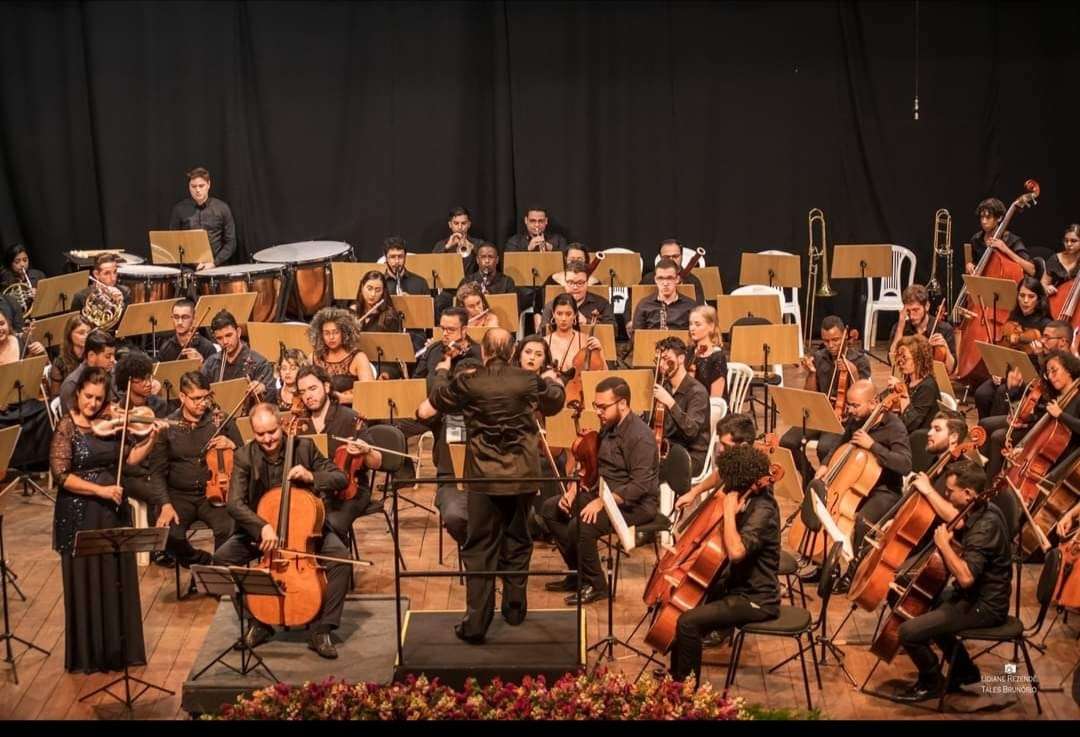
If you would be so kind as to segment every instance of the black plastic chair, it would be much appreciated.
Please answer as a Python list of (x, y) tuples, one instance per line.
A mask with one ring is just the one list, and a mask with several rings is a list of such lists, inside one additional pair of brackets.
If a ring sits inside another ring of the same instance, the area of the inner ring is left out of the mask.
[[(382, 511), (388, 530), (393, 538), (396, 528), (385, 503), (395, 475), (403, 466), (405, 462), (404, 456), (383, 453), (380, 467), (372, 472), (369, 480), (373, 496), (376, 490), (376, 478), (379, 473), (384, 474), (381, 501), (370, 506), (364, 514), (374, 514)], [(375, 425), (368, 428), (370, 444), (402, 453), (407, 453), (407, 440), (399, 428), (389, 425)], [(346, 543), (353, 552), (354, 557), (358, 557), (358, 550), (354, 529), (350, 527)], [(399, 547), (399, 562), (402, 570), (406, 570), (405, 561)]]

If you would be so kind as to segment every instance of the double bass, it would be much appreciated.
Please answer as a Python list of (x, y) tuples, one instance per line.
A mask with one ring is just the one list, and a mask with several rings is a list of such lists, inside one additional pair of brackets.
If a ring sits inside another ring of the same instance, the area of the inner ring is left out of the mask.
[[(858, 508), (876, 484), (881, 474), (881, 468), (876, 458), (871, 452), (848, 442), (837, 448), (829, 462), (827, 474), (821, 479), (811, 481), (807, 493), (819, 493), (823, 490), (826, 507), (839, 528), (849, 537), (852, 533)], [(792, 549), (802, 550), (807, 556), (819, 562), (823, 561), (827, 545), (827, 536), (821, 533), (811, 534), (802, 519), (802, 514), (796, 516), (788, 532), (787, 545)], [(900, 401), (907, 393), (907, 385), (902, 383), (884, 396), (859, 429), (868, 432), (890, 411), (896, 411)]]
[[(848, 597), (865, 611), (874, 611), (884, 599), (902, 567), (916, 547), (925, 537), (938, 517), (930, 502), (911, 483), (908, 487), (903, 498), (897, 503), (895, 515), (886, 515), (883, 519), (892, 519), (892, 523), (884, 532), (873, 526), (865, 539), (871, 550), (860, 563), (853, 578)], [(978, 426), (971, 428), (966, 440), (941, 454), (936, 462), (926, 473), (931, 480), (938, 478), (947, 465), (973, 450), (982, 446), (986, 438), (985, 430)]]
[[(993, 307), (977, 304), (972, 299), (966, 309), (962, 306), (967, 296), (966, 287), (960, 290), (953, 308), (954, 319), (964, 316), (959, 328), (961, 332), (957, 350), (955, 378), (962, 383), (975, 386), (989, 378), (976, 342), (990, 342), (990, 320), (1000, 327), (1008, 318), (1001, 309), (996, 315), (988, 314)], [(974, 268), (974, 275), (978, 276), (1008, 279), (1019, 284), (1024, 275), (1022, 267), (988, 245)], [(1041, 191), (1038, 182), (1030, 178), (1024, 184), (1026, 192), (1013, 201), (990, 240), (1000, 238), (1017, 211), (1035, 205)]]
[[(724, 494), (717, 493), (702, 504), (692, 524), (677, 544), (674, 561), (663, 571), (660, 579), (661, 587), (658, 595), (646, 599), (647, 605), (659, 607), (644, 640), (656, 652), (668, 652), (675, 638), (678, 620), (682, 614), (701, 605), (714, 581), (727, 568), (728, 558), (723, 538)], [(784, 472), (780, 464), (771, 464), (767, 475), (760, 478), (739, 495), (740, 506), (753, 494), (781, 480)], [(650, 593), (647, 587), (646, 596)]]
[(313, 557), (316, 541), (321, 538), (325, 517), (324, 503), (313, 491), (291, 481), (287, 475), (294, 465), (297, 417), (295, 413), (284, 419), (284, 456), (282, 484), (265, 492), (259, 500), (256, 514), (276, 529), (280, 547), (263, 554), (254, 567), (267, 571), (284, 592), (282, 597), (259, 595), (247, 595), (248, 608), (255, 619), (269, 626), (303, 626), (313, 621), (321, 609), (327, 583), (325, 568)]

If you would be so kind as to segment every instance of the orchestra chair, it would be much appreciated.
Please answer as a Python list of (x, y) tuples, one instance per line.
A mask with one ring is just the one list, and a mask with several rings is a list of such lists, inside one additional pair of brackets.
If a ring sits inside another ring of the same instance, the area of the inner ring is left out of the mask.
[[(821, 644), (821, 655), (819, 661), (820, 666), (830, 665), (827, 661), (827, 653), (832, 653), (841, 672), (853, 687), (857, 687), (857, 683), (845, 666), (843, 649), (835, 644), (835, 640), (857, 608), (857, 604), (851, 604), (846, 615), (834, 632), (829, 635), (827, 619), (829, 602), (833, 593), (834, 585), (840, 576), (842, 544), (838, 542), (832, 545), (822, 567), (821, 575), (817, 587), (818, 596), (821, 602), (821, 607), (818, 618), (811, 626), (816, 633), (812, 638), (814, 645)], [(768, 670), (771, 673), (795, 659), (798, 654), (789, 657)], [(806, 607), (804, 597), (803, 608)]]
[(727, 411), (734, 414), (741, 413), (753, 376), (753, 369), (748, 365), (737, 362), (728, 362), (726, 384), (728, 396), (727, 405)]
[[(781, 312), (782, 316), (790, 316), (798, 327), (800, 335), (803, 335), (801, 319), (801, 313), (799, 299), (799, 287), (791, 287), (789, 288), (781, 288), (782, 302), (782, 307)], [(768, 250), (760, 252), (761, 255), (798, 255), (782, 250)]]
[[(867, 298), (863, 337), (864, 349), (868, 351), (872, 349), (875, 340), (879, 312), (900, 312), (903, 308), (901, 297), (902, 290), (914, 282), (917, 259), (916, 254), (904, 246), (892, 245), (893, 269), (891, 276), (877, 278), (878, 290), (874, 288), (875, 277), (867, 277)], [(905, 281), (903, 274), (906, 265), (907, 276)]]
[[(369, 487), (372, 491), (372, 501), (361, 517), (382, 512), (389, 533), (393, 537), (395, 528), (385, 503), (395, 475), (403, 467), (405, 460), (402, 456), (387, 454), (383, 454), (381, 464), (378, 469), (372, 469), (369, 476)], [(407, 453), (407, 442), (401, 430), (391, 425), (379, 424), (368, 427), (371, 445)], [(354, 522), (348, 533), (348, 539), (343, 541), (350, 550), (355, 558), (359, 558), (359, 553)], [(399, 546), (398, 547), (399, 561), (402, 570), (406, 569), (405, 562)], [(379, 473), (384, 474), (382, 486), (377, 486), (376, 480)], [(379, 500), (375, 500), (374, 496), (377, 489), (381, 490), (382, 496)]]
[[(189, 579), (188, 587), (182, 591), (181, 586), (181, 565), (175, 559), (173, 564), (175, 579), (175, 589), (177, 601), (181, 601), (189, 597), (197, 591), (196, 581), (193, 574)], [(186, 536), (189, 541), (193, 538), (194, 534), (201, 530), (211, 530), (202, 520), (195, 520), (189, 527), (187, 531)]]
[(1028, 639), (1038, 633), (1042, 626), (1051, 603), (1053, 591), (1059, 575), (1061, 563), (1061, 552), (1059, 548), (1054, 548), (1046, 553), (1042, 570), (1036, 589), (1036, 598), (1039, 604), (1039, 611), (1035, 621), (1029, 627), (1025, 626), (1018, 616), (1009, 616), (1000, 626), (968, 629), (955, 633), (959, 643), (947, 665), (942, 661), (945, 666), (944, 677), (938, 703), (938, 712), (943, 711), (947, 691), (946, 687), (958, 653), (958, 648), (968, 641), (991, 642), (995, 644), (973, 656), (972, 661), (1000, 644), (1012, 643), (1015, 649), (1023, 654), (1028, 674), (1034, 686), (1033, 693), (1038, 715), (1042, 714), (1038, 677), (1034, 669), (1028, 648)]

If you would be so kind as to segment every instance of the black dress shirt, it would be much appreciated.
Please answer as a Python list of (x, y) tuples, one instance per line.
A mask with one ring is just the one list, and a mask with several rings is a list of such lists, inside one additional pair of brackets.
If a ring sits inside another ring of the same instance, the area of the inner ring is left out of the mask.
[[(77, 292), (72, 298), (71, 305), (67, 308), (71, 311), (81, 311), (84, 306), (91, 291), (94, 287), (87, 287)], [(123, 296), (123, 300), (125, 308), (133, 302), (131, 291), (126, 285), (121, 284), (117, 284), (115, 288), (119, 289)]]
[[(172, 425), (160, 436), (152, 455), (152, 464), (171, 494), (199, 495), (204, 493), (209, 476), (209, 469), (205, 460), (205, 447), (216, 428), (211, 410), (206, 411), (197, 423), (191, 424), (184, 420), (182, 410), (177, 409), (168, 418), (182, 424)], [(230, 421), (221, 433), (233, 442), (237, 449), (243, 447), (243, 440), (234, 422)]]
[(955, 587), (960, 597), (974, 603), (976, 607), (1002, 618), (1007, 617), (1010, 603), (1012, 570), (1011, 545), (1008, 537), (1006, 520), (1000, 508), (992, 502), (987, 502), (968, 515), (957, 537), (963, 548), (961, 556), (969, 568), (974, 579), (973, 585), (967, 588)]
[[(1031, 261), (1031, 257), (1024, 244), (1021, 239), (1012, 232), (1007, 231), (999, 237), (1016, 255), (1025, 260)], [(984, 234), (981, 230), (971, 237), (970, 242), (972, 246), (972, 255), (975, 263), (978, 263), (986, 249), (985, 238)]]
[(938, 412), (938, 401), (940, 397), (940, 392), (934, 376), (926, 376), (914, 387), (909, 389), (910, 402), (908, 408), (901, 413), (901, 420), (909, 433), (921, 429), (928, 429), (933, 418)]
[[(882, 471), (875, 489), (885, 489), (898, 494), (902, 488), (902, 478), (912, 470), (912, 456), (909, 435), (901, 419), (892, 412), (886, 412), (882, 419), (867, 432), (874, 442), (870, 449), (881, 467)], [(854, 432), (861, 428), (863, 421), (849, 418), (845, 425), (845, 431), (841, 444), (850, 442)], [(828, 465), (835, 450), (822, 460)]]
[[(158, 347), (157, 361), (172, 361), (179, 360), (180, 352), (180, 346), (175, 334)], [(201, 335), (197, 333), (191, 340), (188, 346), (195, 349), (205, 360), (217, 352), (214, 343)]]
[[(471, 274), (477, 270), (476, 257), (475, 259), (476, 249), (484, 242), (484, 240), (471, 236), (466, 236), (468, 241), (473, 247), (473, 252), (468, 256), (462, 260), (463, 273), (467, 275)], [(432, 249), (432, 253), (439, 254), (452, 252), (456, 253), (456, 248), (449, 251), (445, 250), (449, 238), (444, 238), (435, 243)]]
[[(206, 358), (200, 370), (203, 375), (212, 383), (219, 381), (219, 376), (223, 376), (223, 381), (241, 378), (262, 383), (267, 389), (266, 401), (273, 403), (276, 399), (276, 387), (273, 375), (273, 367), (264, 357), (252, 350), (248, 344), (242, 343), (241, 348), (235, 360), (231, 362), (226, 360), (224, 351), (216, 351), (210, 356)], [(221, 361), (226, 361), (223, 375), (221, 371)]]
[(780, 554), (780, 523), (778, 506), (771, 490), (764, 490), (750, 496), (743, 511), (736, 516), (737, 529), (747, 554), (739, 563), (729, 563), (726, 574), (718, 578), (724, 594), (740, 594), (772, 613), (778, 614), (780, 602), (777, 574)]
[[(827, 348), (823, 347), (812, 353), (816, 371), (817, 391), (828, 394), (830, 389), (830, 384), (836, 364), (835, 358), (830, 354)], [(846, 354), (847, 359), (852, 362), (857, 371), (859, 379), (869, 379), (871, 371), (869, 360), (863, 352), (853, 349), (849, 349)]]
[[(659, 292), (639, 301), (635, 307), (632, 322), (632, 330), (643, 329), (656, 329), (660, 328), (662, 308)], [(666, 311), (665, 324), (667, 329), (688, 329), (690, 312), (696, 306), (693, 301), (683, 295), (676, 293), (676, 299), (666, 305)]]
[[(241, 531), (254, 540), (260, 540), (262, 527), (268, 523), (256, 514), (259, 500), (266, 491), (281, 485), (284, 477), (284, 443), (288, 440), (283, 437), (283, 445), (275, 458), (269, 458), (254, 439), (234, 453), (234, 470), (228, 495), (227, 508), (237, 525), (237, 532)], [(307, 438), (297, 438), (293, 463), (311, 471), (314, 477), (313, 491), (318, 495), (330, 495), (345, 488), (348, 483), (346, 475), (318, 451), (313, 442)], [(322, 529), (330, 529), (328, 521)]]
[(664, 435), (670, 442), (679, 444), (690, 454), (695, 475), (700, 471), (704, 464), (711, 435), (710, 428), (710, 404), (708, 392), (703, 385), (687, 375), (672, 394), (675, 404), (665, 412)]
[[(954, 358), (957, 356), (955, 338), (955, 329), (953, 325), (943, 318), (937, 324), (932, 334), (940, 334), (945, 341), (950, 353)], [(916, 335), (916, 327), (910, 322), (905, 323), (904, 336)], [(896, 331), (899, 323), (893, 327), (889, 341), (895, 339)]]
[(499, 495), (510, 495), (534, 492), (540, 483), (514, 481), (519, 478), (539, 476), (539, 438), (535, 411), (550, 417), (562, 409), (566, 394), (560, 384), (542, 378), (534, 372), (512, 366), (501, 360), (493, 360), (474, 372), (463, 372), (451, 379), (448, 371), (438, 371), (428, 399), (435, 408), (444, 414), (463, 413), (467, 434), (464, 474), (465, 478), (506, 479), (501, 481), (471, 485), (468, 491)]
[(324, 419), (324, 428), (320, 431), (316, 429), (310, 414), (301, 419), (301, 428), (298, 434), (326, 434), (328, 438), (328, 449), (331, 459), (339, 446), (344, 443), (335, 439), (335, 436), (349, 438), (364, 437), (356, 430), (360, 424), (360, 416), (354, 410), (335, 401), (330, 401), (330, 406)]
[[(517, 251), (528, 251), (528, 244), (532, 237), (531, 235), (518, 233), (512, 236), (508, 239), (504, 247), (504, 252)], [(567, 250), (568, 243), (565, 237), (557, 233), (545, 232), (544, 235), (545, 240), (552, 245), (553, 251), (564, 252)]]
[[(592, 319), (592, 314), (595, 309), (599, 314), (599, 324), (615, 324), (613, 309), (611, 304), (607, 299), (588, 291), (585, 297), (578, 305), (578, 328), (584, 328)], [(549, 324), (552, 318), (553, 302), (549, 302), (543, 307), (542, 324)]]
[(606, 482), (611, 492), (624, 500), (620, 507), (625, 512), (638, 512), (647, 517), (654, 517), (658, 511), (659, 495), (658, 467), (659, 457), (655, 439), (651, 429), (636, 413), (630, 413), (616, 425), (605, 427), (601, 430), (598, 458), (600, 475)]
[[(689, 284), (694, 286), (695, 298), (695, 304), (698, 305), (704, 304), (705, 298), (703, 286), (699, 278), (692, 273), (681, 279), (681, 284)], [(643, 285), (655, 285), (655, 271), (643, 275), (639, 283)], [(716, 295), (711, 295), (714, 300)]]
[(231, 211), (227, 203), (210, 196), (203, 205), (197, 205), (190, 197), (179, 202), (173, 207), (170, 217), (169, 230), (206, 230), (208, 239), (212, 252), (215, 266), (226, 265), (236, 252), (236, 238), (235, 225)]
[[(486, 288), (487, 293), (496, 294), (507, 294), (514, 293), (517, 288), (513, 279), (502, 272), (497, 271), (489, 278)], [(478, 271), (463, 278), (457, 287), (459, 288), (467, 283), (481, 284), (481, 273)]]
[[(436, 373), (436, 368), (443, 358), (445, 351), (445, 346), (441, 341), (432, 345), (417, 362), (412, 373), (412, 378), (426, 378), (429, 392), (431, 391)], [(469, 348), (451, 360), (451, 372), (460, 361), (466, 358), (472, 358), (481, 361), (482, 357), (479, 345), (469, 340)]]
[(389, 296), (395, 296), (399, 294), (398, 286), (400, 281), (400, 294), (423, 295), (430, 295), (431, 291), (426, 281), (418, 275), (406, 269), (400, 279), (391, 274), (389, 270), (386, 271), (385, 276)]

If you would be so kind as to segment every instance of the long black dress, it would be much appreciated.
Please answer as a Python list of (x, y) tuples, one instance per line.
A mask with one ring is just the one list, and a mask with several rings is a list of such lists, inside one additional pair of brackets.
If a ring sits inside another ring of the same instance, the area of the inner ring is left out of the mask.
[[(108, 485), (115, 483), (115, 473), (119, 452), (119, 437), (103, 439), (77, 427), (69, 415), (58, 423), (50, 449), (50, 466), (59, 486), (55, 509), (53, 547), (61, 554), (65, 615), (65, 667), (67, 671), (88, 673), (123, 669), (124, 655), (121, 641), (126, 639), (127, 665), (140, 665), (146, 662), (142, 625), (137, 569), (134, 553), (121, 554), (118, 561), (113, 555), (73, 557), (76, 531), (104, 529), (131, 525), (126, 495), (119, 506), (98, 497), (72, 493), (63, 488), (64, 480), (72, 474), (97, 484)], [(121, 588), (117, 590), (118, 572)]]

